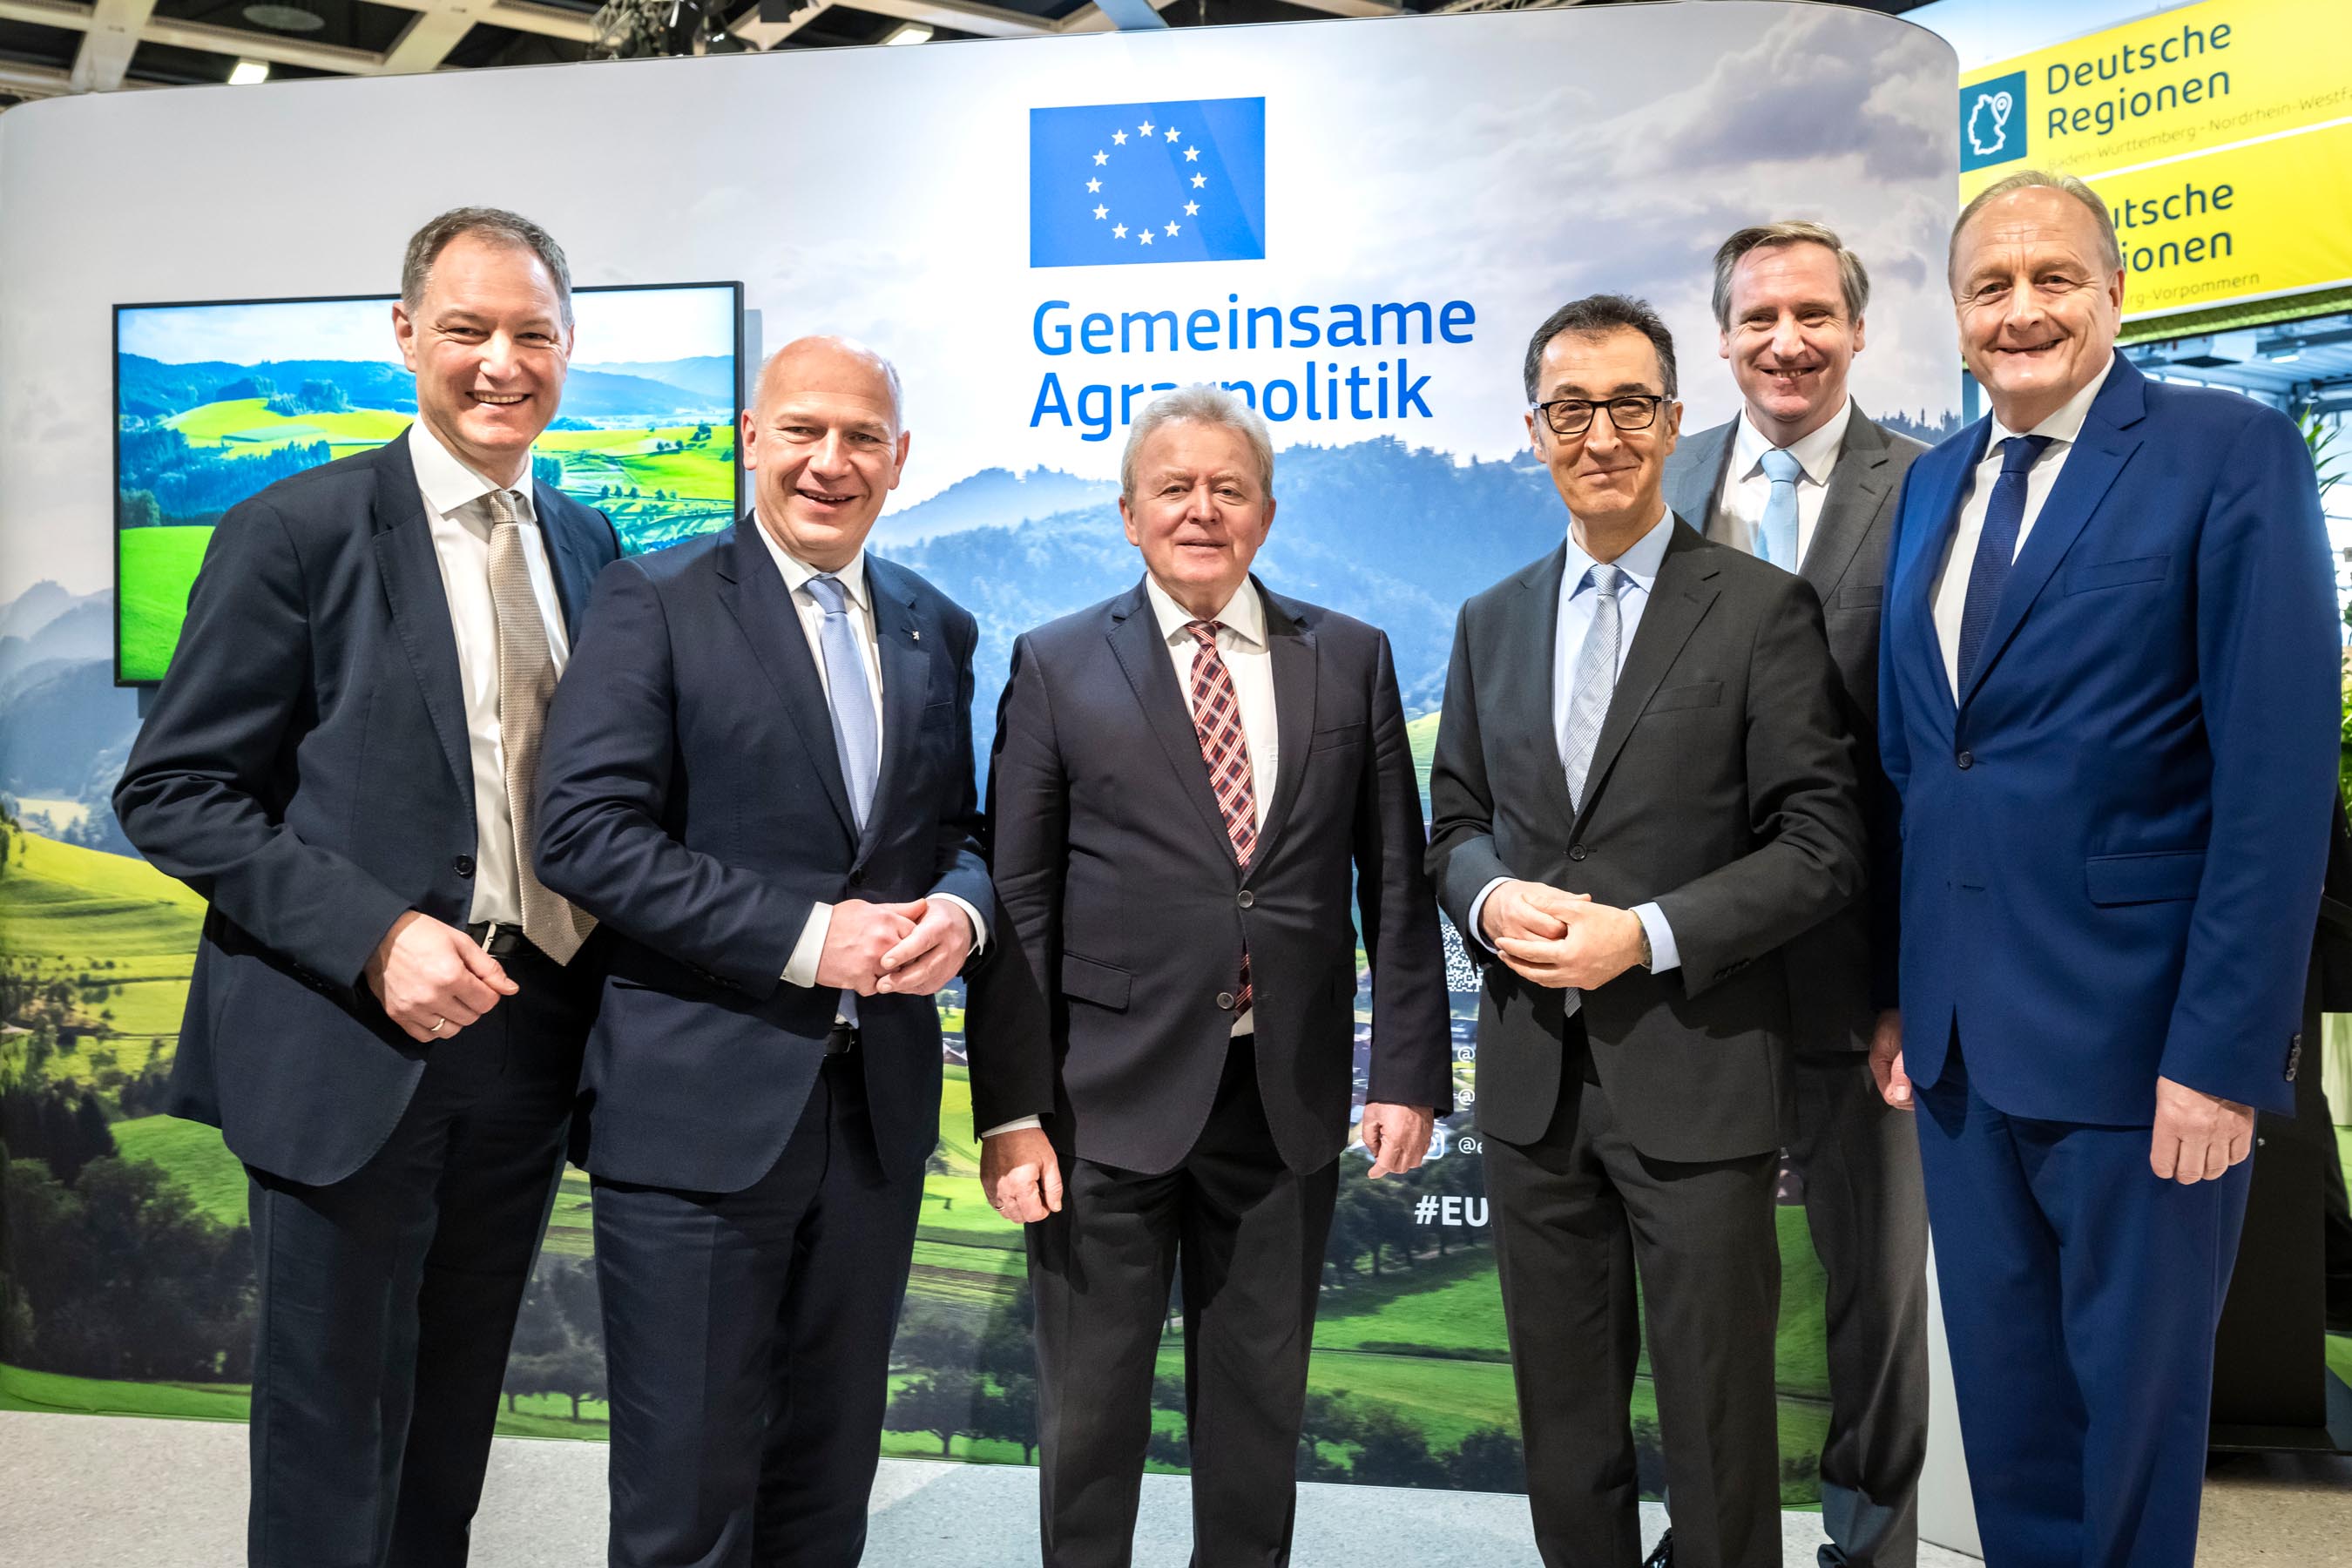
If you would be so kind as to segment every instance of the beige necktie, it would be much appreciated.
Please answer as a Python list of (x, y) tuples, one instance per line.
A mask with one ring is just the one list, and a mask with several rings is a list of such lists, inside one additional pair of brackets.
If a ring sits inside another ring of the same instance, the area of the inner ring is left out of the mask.
[(541, 885), (534, 869), (535, 788), (546, 710), (556, 685), (556, 674), (545, 626), (532, 585), (520, 524), (503, 489), (487, 497), (492, 521), (488, 571), (499, 652), (499, 711), (504, 763), (504, 785), (513, 829), (524, 936), (560, 965), (569, 963), (596, 922)]

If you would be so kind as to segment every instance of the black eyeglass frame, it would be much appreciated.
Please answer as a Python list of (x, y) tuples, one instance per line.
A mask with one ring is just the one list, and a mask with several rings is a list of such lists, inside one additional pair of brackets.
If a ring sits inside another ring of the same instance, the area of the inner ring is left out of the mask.
[[(1660, 408), (1673, 398), (1661, 395), (1627, 395), (1604, 400), (1559, 399), (1532, 405), (1530, 412), (1539, 416), (1553, 434), (1563, 437), (1588, 435), (1597, 410), (1607, 409), (1612, 427), (1619, 432), (1647, 429), (1655, 424)], [(1565, 428), (1554, 410), (1583, 410), (1582, 422)], [(1622, 412), (1627, 405), (1646, 411), (1646, 416), (1636, 422), (1628, 420)]]

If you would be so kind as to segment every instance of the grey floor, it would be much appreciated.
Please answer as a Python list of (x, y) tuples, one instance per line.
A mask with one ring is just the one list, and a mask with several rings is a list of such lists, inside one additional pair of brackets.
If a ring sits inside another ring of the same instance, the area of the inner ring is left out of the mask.
[[(243, 1426), (115, 1417), (0, 1413), (0, 1563), (14, 1568), (228, 1568), (241, 1561), (246, 1433)], [(1347, 1486), (1308, 1485), (1303, 1489), (1294, 1561), (1303, 1568), (1387, 1562), (1433, 1568), (1537, 1568), (1521, 1498)], [(880, 1568), (1034, 1568), (1034, 1472), (1016, 1468), (886, 1460), (874, 1494), (867, 1563)], [(604, 1446), (577, 1442), (501, 1439), (497, 1446), (472, 1559), (481, 1568), (585, 1568), (603, 1560)], [(1181, 1568), (1188, 1557), (1187, 1487), (1181, 1478), (1147, 1477), (1136, 1568)], [(1785, 1515), (1787, 1564), (1811, 1566), (1820, 1537), (1817, 1515)], [(1928, 1549), (1922, 1568), (1973, 1568), (1974, 1559)], [(1664, 1522), (1658, 1510), (1645, 1506), (1645, 1533), (1654, 1537)]]

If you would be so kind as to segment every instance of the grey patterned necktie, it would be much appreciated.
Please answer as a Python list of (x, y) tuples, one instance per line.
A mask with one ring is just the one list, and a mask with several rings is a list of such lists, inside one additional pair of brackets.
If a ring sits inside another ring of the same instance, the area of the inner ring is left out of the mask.
[(497, 633), (499, 710), (504, 765), (504, 787), (513, 829), (523, 933), (530, 942), (560, 964), (569, 963), (596, 923), (541, 884), (532, 863), (535, 846), (535, 788), (546, 710), (557, 680), (545, 626), (531, 582), (520, 523), (503, 489), (486, 498), (492, 521), (488, 573)]
[(1570, 707), (1559, 750), (1572, 804), (1580, 811), (1588, 773), (1617, 679), (1622, 636), (1619, 595), (1623, 577), (1622, 569), (1608, 563), (1595, 563), (1587, 574), (1596, 595), (1593, 617), (1575, 666)]

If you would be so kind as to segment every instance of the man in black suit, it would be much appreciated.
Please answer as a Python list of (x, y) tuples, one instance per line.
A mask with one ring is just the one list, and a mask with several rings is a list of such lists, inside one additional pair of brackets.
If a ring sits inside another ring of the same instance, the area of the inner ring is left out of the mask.
[(1451, 1095), (1445, 985), (1412, 764), (1387, 637), (1348, 616), (1266, 592), (1248, 572), (1274, 517), (1272, 444), (1258, 416), (1228, 393), (1203, 384), (1160, 398), (1134, 424), (1123, 461), (1120, 510), (1147, 570), (1137, 588), (1022, 637), (1002, 706), (990, 786), (992, 861), (1010, 949), (975, 984), (969, 1026), (975, 1126), (983, 1131), (982, 1183), (998, 1211), (1026, 1224), (1037, 1337), (1043, 1557), (1051, 1568), (1127, 1564), (1150, 1426), (1150, 1384), (1172, 1281), (1181, 1265), (1196, 1562), (1273, 1564), (1288, 1561), (1308, 1352), (1341, 1151), (1349, 1144), (1358, 946), (1348, 913), (1352, 876), (1375, 997), (1361, 1137), (1376, 1176), (1417, 1166)]
[(297, 1568), (464, 1563), (511, 1333), (551, 1197), (595, 994), (573, 959), (587, 925), (530, 874), (530, 788), (544, 710), (596, 573), (619, 552), (606, 519), (530, 479), (530, 445), (558, 410), (573, 336), (563, 253), (537, 225), (496, 209), (457, 209), (425, 225), (409, 244), (394, 331), (416, 383), (419, 416), (403, 438), (276, 483), (227, 512), (211, 540), (174, 658), (114, 795), (124, 832), (152, 862), (210, 900), (173, 1075), (172, 1112), (215, 1124), (247, 1169), (260, 1296), (252, 1405), (248, 1562)]
[(1468, 602), (1460, 616), (1432, 776), (1432, 865), (1441, 902), (1486, 964), (1478, 1039), (1478, 1110), (1538, 1548), (1549, 1568), (1623, 1568), (1640, 1559), (1636, 1468), (1628, 1411), (1638, 1358), (1636, 1269), (1675, 1521), (1672, 1560), (1686, 1568), (1754, 1568), (1780, 1563), (1774, 1358), (1779, 1268), (1772, 1202), (1779, 1152), (1790, 1128), (1790, 997), (1778, 948), (1853, 899), (1862, 880), (1863, 831), (1852, 749), (1811, 587), (1675, 523), (1660, 494), (1680, 415), (1670, 334), (1646, 304), (1602, 294), (1564, 305), (1534, 333), (1524, 363), (1530, 435), (1570, 512), (1563, 546)]
[(937, 1143), (942, 1049), (934, 994), (984, 942), (992, 897), (981, 858), (969, 714), (976, 623), (929, 583), (863, 549), (908, 452), (896, 371), (873, 353), (835, 339), (802, 339), (771, 358), (740, 431), (756, 506), (732, 531), (620, 564), (598, 583), (593, 618), (548, 721), (539, 857), (541, 876), (607, 924), (609, 972), (583, 1079), (613, 1422), (611, 1561), (617, 1565), (854, 1564), (860, 1558), (886, 1403), (887, 1355), (908, 1278), (926, 1162)]
[[(1822, 604), (1841, 712), (1856, 737), (1865, 798), (1886, 788), (1875, 744), (1881, 588), (1901, 480), (1923, 445), (1874, 423), (1849, 398), (1847, 373), (1864, 342), (1869, 280), (1862, 261), (1822, 225), (1793, 221), (1742, 228), (1717, 252), (1713, 307), (1744, 408), (1736, 419), (1682, 440), (1667, 463), (1664, 495), (1673, 511), (1710, 538), (1803, 575)], [(1825, 1568), (1911, 1568), (1917, 1557), (1917, 1483), (1927, 1441), (1927, 1215), (1913, 1119), (1884, 1102), (1868, 1063), (1874, 1029), (1871, 901), (1860, 898), (1790, 944), (1786, 964), (1793, 1035), (1795, 1129), (1787, 1152), (1801, 1177), (1809, 1228), (1825, 1272), (1831, 1421), (1820, 1458)]]

